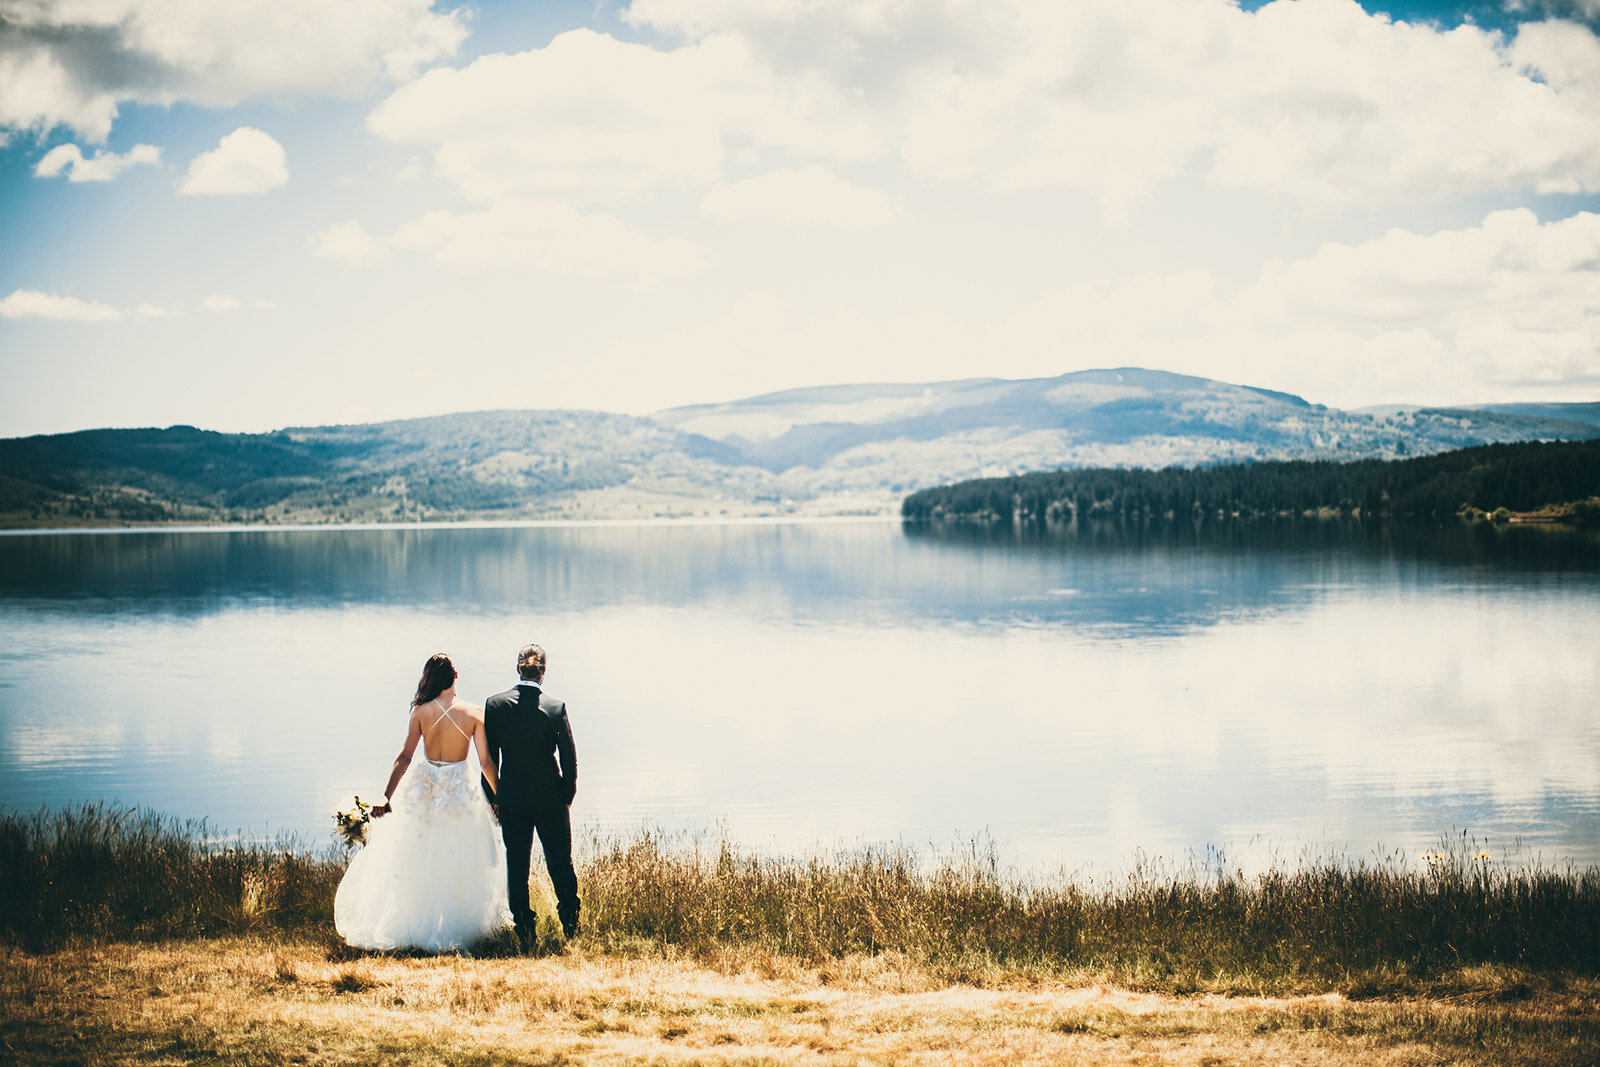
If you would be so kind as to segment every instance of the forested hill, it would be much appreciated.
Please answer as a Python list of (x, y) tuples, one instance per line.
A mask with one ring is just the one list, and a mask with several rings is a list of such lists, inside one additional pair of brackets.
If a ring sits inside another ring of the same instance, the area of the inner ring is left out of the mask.
[(662, 482), (678, 494), (759, 493), (764, 471), (746, 475), (723, 445), (628, 416), (576, 411), (476, 412), (378, 424), (290, 429), (266, 434), (227, 434), (180, 425), (163, 429), (118, 429), (0, 440), (0, 527), (187, 522), (341, 522), (501, 516), (542, 517), (584, 494), (633, 487), (642, 497)]
[[(0, 528), (236, 523), (342, 523), (475, 520), (709, 518), (891, 514), (908, 491), (979, 477), (1001, 478), (1066, 468), (1203, 467), (1223, 463), (1313, 465), (1434, 454), (1498, 442), (1600, 439), (1600, 412), (1585, 404), (1524, 405), (1515, 412), (1397, 407), (1366, 413), (1338, 411), (1272, 390), (1123, 366), (1017, 381), (986, 378), (943, 382), (824, 386), (662, 412), (648, 418), (569, 409), (482, 411), (359, 425), (298, 427), (257, 434), (223, 433), (189, 427), (96, 430), (0, 440)], [(1361, 499), (1361, 488), (1329, 487), (1323, 478), (1313, 499)], [(1012, 513), (1012, 482), (1002, 480), (997, 511)]]
[(919, 491), (903, 500), (902, 517), (913, 520), (978, 519), (1003, 522), (1068, 521), (1075, 517), (1258, 515), (1325, 513), (1402, 516), (1444, 516), (1471, 510), (1525, 512), (1555, 509), (1583, 522), (1600, 520), (1600, 439), (1577, 442), (1527, 442), (1490, 445), (1401, 460), (1255, 462), (1198, 468), (1065, 470), (975, 480)]

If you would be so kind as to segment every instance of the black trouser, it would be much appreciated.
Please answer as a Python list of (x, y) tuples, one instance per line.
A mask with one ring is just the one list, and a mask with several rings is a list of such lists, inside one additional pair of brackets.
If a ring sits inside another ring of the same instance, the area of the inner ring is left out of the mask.
[(506, 850), (509, 902), (514, 922), (530, 930), (534, 928), (534, 912), (530, 906), (529, 881), (532, 838), (537, 833), (557, 901), (558, 916), (564, 928), (569, 930), (576, 925), (580, 908), (576, 876), (571, 854), (571, 833), (569, 809), (564, 804), (527, 811), (500, 811), (501, 831)]

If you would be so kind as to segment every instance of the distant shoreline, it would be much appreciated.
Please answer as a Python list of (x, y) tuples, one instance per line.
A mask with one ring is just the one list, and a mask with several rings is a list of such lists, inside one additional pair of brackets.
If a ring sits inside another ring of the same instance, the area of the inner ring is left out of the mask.
[(1405, 459), (1337, 461), (1276, 460), (1190, 468), (1082, 468), (977, 479), (919, 490), (905, 497), (900, 511), (905, 518), (1021, 525), (1077, 523), (1081, 520), (1159, 518), (1183, 521), (1233, 517), (1417, 518), (1438, 520), (1452, 515), (1470, 521), (1593, 524), (1600, 516), (1600, 440), (1495, 444)]
[[(1292, 463), (1378, 465), (1495, 446), (1492, 442), (1600, 441), (1600, 411), (1587, 404), (1513, 412), (1399, 408), (1378, 416), (1333, 411), (1281, 393), (1138, 368), (1118, 368), (1012, 382), (993, 380), (809, 390), (661, 413), (661, 420), (594, 412), (535, 410), (469, 413), (353, 426), (305, 427), (258, 434), (221, 433), (188, 426), (90, 430), (0, 440), (0, 526), (15, 529), (230, 527), (477, 521), (786, 518), (890, 513), (936, 487), (961, 495), (963, 481), (1017, 477), (1019, 472), (1203, 469)], [(1451, 513), (1466, 502), (1524, 511), (1546, 502), (1515, 499), (1560, 473), (1558, 463), (1493, 501), (1442, 484)], [(1349, 494), (1324, 476), (1309, 496), (1299, 484), (1269, 503), (1340, 505)], [(1210, 492), (1164, 501), (1156, 511), (1235, 510)], [(1089, 508), (1131, 510), (1151, 503), (1107, 483), (1115, 492), (1082, 501)], [(1349, 502), (1366, 511), (1411, 509), (1412, 502), (1384, 506), (1380, 484), (1371, 501), (1358, 489)], [(1014, 509), (1010, 492), (984, 506), (1009, 516)]]
[(886, 512), (880, 514), (817, 516), (795, 515), (735, 517), (685, 516), (681, 517), (491, 520), (434, 520), (413, 522), (317, 523), (172, 523), (143, 526), (101, 526), (87, 525), (31, 528), (13, 527), (0, 528), (0, 537), (106, 534), (279, 532), (423, 530), (545, 528), (610, 528), (666, 526), (677, 527), (882, 524), (903, 522), (898, 514)]

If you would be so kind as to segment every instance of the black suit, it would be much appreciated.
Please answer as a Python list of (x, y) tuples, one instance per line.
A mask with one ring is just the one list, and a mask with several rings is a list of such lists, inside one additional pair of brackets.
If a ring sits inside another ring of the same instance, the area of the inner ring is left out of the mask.
[(502, 836), (506, 848), (508, 885), (512, 915), (519, 928), (531, 931), (535, 923), (528, 888), (532, 838), (537, 832), (556, 896), (559, 919), (569, 935), (576, 929), (580, 907), (572, 856), (569, 806), (575, 796), (577, 775), (576, 753), (564, 702), (543, 693), (539, 684), (523, 681), (511, 690), (489, 697), (485, 703), (485, 725), (491, 760), (495, 763), (499, 779), (497, 798)]

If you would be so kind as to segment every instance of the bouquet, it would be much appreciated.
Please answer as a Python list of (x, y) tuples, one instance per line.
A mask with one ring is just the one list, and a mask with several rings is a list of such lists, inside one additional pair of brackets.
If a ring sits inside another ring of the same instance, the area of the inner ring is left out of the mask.
[(334, 809), (333, 816), (336, 826), (335, 832), (347, 847), (352, 847), (366, 843), (368, 826), (371, 820), (371, 805), (363, 801), (357, 796), (352, 796), (349, 806)]

